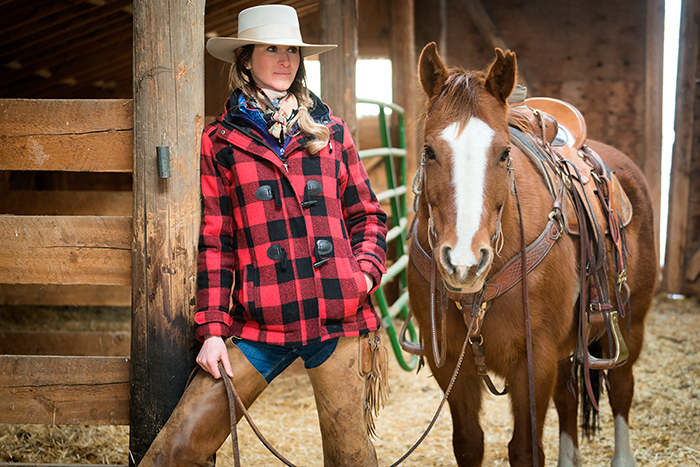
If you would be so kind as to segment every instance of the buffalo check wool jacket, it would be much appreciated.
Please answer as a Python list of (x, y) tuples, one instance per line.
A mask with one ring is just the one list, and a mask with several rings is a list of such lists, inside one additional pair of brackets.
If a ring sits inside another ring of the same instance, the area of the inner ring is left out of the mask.
[[(359, 158), (347, 127), (342, 120), (332, 116), (328, 107), (313, 95), (314, 107), (310, 112), (316, 122), (326, 125), (330, 131), (330, 143), (314, 156), (304, 149), (310, 136), (297, 133), (287, 137), (283, 149), (278, 146), (236, 90), (227, 103), (225, 110), (203, 132), (201, 162), (202, 217), (199, 246), (197, 284), (197, 337), (201, 340), (207, 335), (232, 336), (276, 345), (293, 346), (313, 344), (335, 337), (359, 335), (379, 329), (380, 321), (367, 295), (377, 288), (386, 269), (386, 217), (370, 187), (368, 176)], [(372, 290), (368, 291), (363, 271), (372, 276), (374, 284)]]

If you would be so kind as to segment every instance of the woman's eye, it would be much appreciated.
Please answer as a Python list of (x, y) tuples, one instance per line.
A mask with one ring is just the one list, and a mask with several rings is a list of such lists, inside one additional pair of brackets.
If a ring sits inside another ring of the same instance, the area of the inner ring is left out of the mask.
[(273, 45), (270, 45), (267, 49), (268, 52), (271, 52), (276, 53), (277, 51), (277, 46)]
[(298, 48), (293, 46), (292, 46), (287, 49), (288, 53), (293, 54), (297, 54), (298, 52)]
[(436, 159), (436, 155), (432, 148), (428, 146), (427, 145), (424, 149), (424, 153), (426, 157), (430, 160), (434, 160)]

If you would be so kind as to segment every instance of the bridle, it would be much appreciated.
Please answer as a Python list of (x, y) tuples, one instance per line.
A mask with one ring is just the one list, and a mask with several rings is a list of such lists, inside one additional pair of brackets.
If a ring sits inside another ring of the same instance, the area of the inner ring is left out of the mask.
[[(497, 390), (488, 373), (482, 349), (481, 324), (492, 300), (521, 281), (526, 338), (529, 392), (532, 436), (533, 462), (536, 467), (538, 463), (538, 444), (534, 378), (534, 366), (527, 280), (528, 273), (544, 258), (563, 231), (563, 222), (561, 218), (561, 204), (564, 194), (563, 183), (559, 188), (548, 223), (541, 235), (530, 246), (526, 246), (521, 205), (514, 172), (513, 159), (509, 156), (506, 177), (506, 192), (498, 213), (495, 232), (491, 239), (491, 247), (499, 254), (503, 245), (502, 220), (505, 205), (510, 196), (514, 196), (518, 208), (521, 243), (520, 253), (483, 284), (481, 292), (473, 294), (462, 294), (461, 290), (450, 287), (441, 280), (437, 280), (434, 242), (438, 239), (434, 227), (432, 207), (427, 195), (425, 151), (422, 153), (419, 169), (412, 182), (415, 216), (411, 228), (412, 234), (411, 257), (420, 273), (430, 284), (430, 331), (434, 362), (438, 368), (444, 365), (446, 354), (446, 320), (444, 313), (447, 306), (446, 297), (452, 299), (469, 327), (459, 360), (463, 361), (467, 342), (471, 345), (478, 374), (482, 377), (489, 390), (495, 395), (504, 395), (508, 393), (508, 385), (501, 391)], [(428, 241), (430, 254), (423, 250), (417, 237), (418, 227), (418, 212), (421, 195), (426, 195), (425, 202), (428, 212)], [(406, 345), (405, 331), (411, 316), (409, 313), (401, 332), (403, 350), (423, 356), (420, 346)], [(436, 289), (440, 289), (441, 303), (439, 314), (436, 308)], [(442, 346), (438, 341), (437, 323), (439, 319), (441, 323)], [(425, 273), (425, 260), (428, 256), (430, 264), (429, 278)], [(458, 366), (453, 377), (457, 378)], [(501, 277), (509, 279), (502, 282)]]

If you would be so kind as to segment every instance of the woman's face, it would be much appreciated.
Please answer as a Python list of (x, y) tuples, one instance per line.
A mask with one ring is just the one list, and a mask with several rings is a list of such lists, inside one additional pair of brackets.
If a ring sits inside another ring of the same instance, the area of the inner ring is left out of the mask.
[(248, 64), (254, 81), (260, 88), (273, 90), (279, 92), (284, 92), (288, 90), (294, 81), (301, 59), (298, 47), (293, 46), (271, 45), (263, 45), (257, 44), (255, 48)]

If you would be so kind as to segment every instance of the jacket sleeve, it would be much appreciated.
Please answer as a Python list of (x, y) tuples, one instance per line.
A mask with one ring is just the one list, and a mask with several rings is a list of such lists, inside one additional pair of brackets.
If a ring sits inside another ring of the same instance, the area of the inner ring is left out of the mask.
[(373, 279), (374, 284), (369, 293), (374, 292), (381, 282), (381, 277), (386, 271), (386, 252), (387, 248), (386, 239), (387, 229), (386, 222), (387, 218), (370, 186), (369, 177), (360, 159), (347, 126), (343, 122), (342, 149), (342, 159), (347, 171), (346, 176), (341, 178), (341, 187), (345, 222), (353, 253), (362, 271), (368, 273)]
[[(199, 249), (197, 264), (197, 310), (194, 318), (197, 325), (196, 336), (201, 341), (207, 335), (229, 336), (229, 328), (232, 322), (229, 312), (231, 292), (233, 284), (233, 260), (232, 239), (233, 231), (229, 193), (230, 182), (226, 174), (226, 168), (219, 164), (209, 135), (205, 132), (202, 137), (201, 170), (202, 219), (200, 228)], [(230, 145), (221, 150), (231, 150)]]

